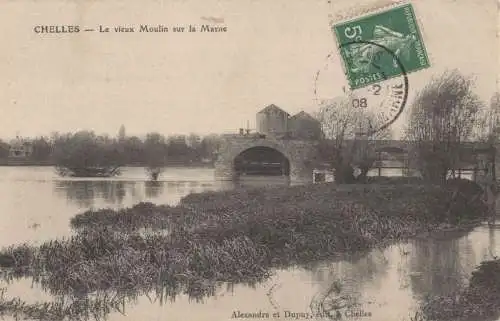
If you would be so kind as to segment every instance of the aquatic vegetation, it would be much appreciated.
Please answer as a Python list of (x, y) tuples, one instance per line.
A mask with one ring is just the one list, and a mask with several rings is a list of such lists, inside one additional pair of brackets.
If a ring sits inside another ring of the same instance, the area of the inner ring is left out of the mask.
[(142, 202), (130, 208), (118, 210), (104, 209), (94, 210), (90, 210), (75, 216), (70, 221), (71, 226), (76, 229), (82, 228), (91, 229), (99, 228), (105, 226), (113, 227), (115, 229), (137, 230), (141, 228), (164, 229), (169, 228), (169, 223), (177, 217), (183, 216), (187, 211), (180, 207), (173, 207), (166, 205), (155, 205), (151, 203)]
[[(328, 216), (330, 220), (344, 208), (358, 206), (358, 210), (362, 207), (387, 216), (397, 216), (412, 220), (424, 221), (451, 221), (460, 216), (470, 219), (482, 217), (485, 208), (476, 195), (470, 193), (472, 182), (461, 182), (467, 180), (459, 180), (460, 184), (451, 183), (444, 187), (427, 185), (385, 184), (349, 185), (339, 188), (329, 184), (321, 184), (309, 186), (296, 186), (289, 188), (274, 187), (263, 189), (241, 189), (229, 191), (194, 193), (183, 198), (178, 206), (155, 205), (151, 203), (140, 203), (130, 208), (121, 210), (91, 210), (71, 218), (71, 226), (76, 229), (85, 228), (99, 228), (107, 225), (114, 229), (131, 230), (142, 228), (162, 229), (183, 227), (190, 230), (195, 226), (202, 226), (219, 222), (227, 226), (238, 222), (243, 223), (256, 217), (264, 216), (285, 222), (288, 215), (305, 216), (303, 210), (314, 211), (320, 216), (335, 211), (335, 213)], [(458, 201), (460, 204), (452, 208)], [(321, 220), (326, 217), (316, 217)]]
[(488, 261), (483, 261), (473, 273), (468, 286), (455, 293), (443, 296), (428, 298), (414, 319), (414, 321), (428, 321), (426, 320), (443, 321), (482, 320), (496, 320), (500, 315), (500, 259)]
[(23, 320), (27, 319), (36, 320), (87, 320), (91, 319), (98, 320), (104, 320), (108, 314), (115, 311), (123, 314), (125, 305), (134, 297), (120, 296), (104, 292), (91, 295), (91, 296), (67, 298), (68, 297), (59, 297), (52, 301), (48, 302), (27, 303), (18, 297), (12, 298), (8, 298), (6, 294), (6, 288), (0, 290), (0, 317), (11, 315), (16, 320)]
[[(185, 197), (178, 206), (159, 206), (149, 203), (140, 203), (133, 207), (117, 211), (106, 209), (85, 212), (74, 217), (70, 223), (77, 233), (72, 237), (45, 242), (38, 246), (24, 245), (11, 246), (0, 251), (0, 264), (5, 278), (30, 277), (51, 294), (76, 298), (88, 297), (95, 293), (110, 292), (119, 293), (118, 298), (153, 293), (161, 297), (174, 297), (181, 292), (198, 299), (211, 294), (220, 284), (243, 283), (254, 284), (268, 278), (274, 268), (296, 264), (303, 265), (318, 260), (331, 258), (343, 253), (359, 252), (396, 240), (412, 237), (419, 233), (439, 229), (441, 224), (458, 213), (456, 208), (449, 210), (446, 204), (452, 192), (446, 188), (428, 185), (401, 185), (383, 188), (373, 185), (351, 185), (346, 189), (337, 189), (334, 185), (322, 184), (314, 186), (299, 186), (287, 188), (247, 189), (219, 192), (206, 192)], [(0, 301), (11, 310), (23, 310), (27, 306)], [(144, 228), (168, 232), (164, 233), (143, 233)], [(468, 202), (462, 210), (473, 211)], [(30, 306), (35, 312), (38, 307)], [(448, 215), (437, 215), (444, 212)]]

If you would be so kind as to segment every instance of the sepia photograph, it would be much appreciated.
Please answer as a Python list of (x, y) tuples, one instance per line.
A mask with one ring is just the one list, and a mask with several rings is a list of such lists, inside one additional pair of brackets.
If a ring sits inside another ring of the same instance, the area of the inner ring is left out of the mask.
[(252, 321), (263, 320), (278, 321), (500, 321), (500, 0), (144, 0), (0, 0), (0, 85), (0, 320), (63, 321)]

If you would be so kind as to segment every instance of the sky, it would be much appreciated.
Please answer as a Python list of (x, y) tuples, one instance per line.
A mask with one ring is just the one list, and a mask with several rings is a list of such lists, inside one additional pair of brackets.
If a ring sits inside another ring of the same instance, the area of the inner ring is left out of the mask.
[[(329, 0), (275, 0), (271, 2), (263, 0), (187, 0), (183, 1), (81, 0), (1, 0), (0, 20), (2, 47), (0, 51), (0, 109), (2, 116), (0, 123), (0, 137), (47, 135), (54, 131), (66, 132), (85, 129), (115, 135), (123, 123), (129, 135), (141, 135), (154, 130), (166, 135), (194, 133), (236, 133), (239, 127), (255, 127), (255, 113), (269, 104), (274, 104), (293, 114), (302, 110), (312, 113), (318, 109), (314, 88), (318, 70), (325, 74), (323, 86), (332, 90), (321, 94), (333, 97), (340, 95), (347, 82), (338, 61), (335, 41), (330, 28), (331, 19), (347, 8), (354, 6), (375, 7), (374, 1)], [(449, 69), (457, 69), (476, 78), (476, 93), (487, 102), (496, 89), (496, 79), (499, 72), (498, 12), (496, 0), (413, 0), (413, 4), (432, 67), (409, 74), (409, 102), (431, 77)], [(210, 23), (204, 17), (223, 19), (218, 25), (227, 27), (226, 33), (113, 33), (85, 32), (61, 34), (36, 34), (32, 29), (37, 25), (78, 25), (82, 28), (149, 25), (184, 26)], [(397, 132), (404, 121), (404, 115), (392, 127)], [(326, 58), (331, 52), (333, 56), (325, 72)]]

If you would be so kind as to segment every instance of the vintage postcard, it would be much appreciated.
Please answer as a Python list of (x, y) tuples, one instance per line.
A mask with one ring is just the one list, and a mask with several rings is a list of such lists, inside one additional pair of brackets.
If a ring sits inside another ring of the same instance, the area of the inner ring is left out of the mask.
[(210, 321), (299, 320), (400, 321), (500, 321), (500, 87), (499, 1), (493, 0), (237, 0), (140, 0), (0, 0), (1, 49), (0, 54), (0, 216), (0, 316), (1, 320)]

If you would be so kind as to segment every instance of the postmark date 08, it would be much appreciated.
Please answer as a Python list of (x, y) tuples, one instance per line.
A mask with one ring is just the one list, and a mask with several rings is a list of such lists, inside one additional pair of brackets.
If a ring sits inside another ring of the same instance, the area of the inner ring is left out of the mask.
[(355, 80), (355, 86), (362, 85), (366, 83), (368, 83), (376, 81), (383, 80), (383, 77), (381, 73), (377, 72), (378, 73), (373, 73), (367, 76), (364, 76), (353, 79)]

